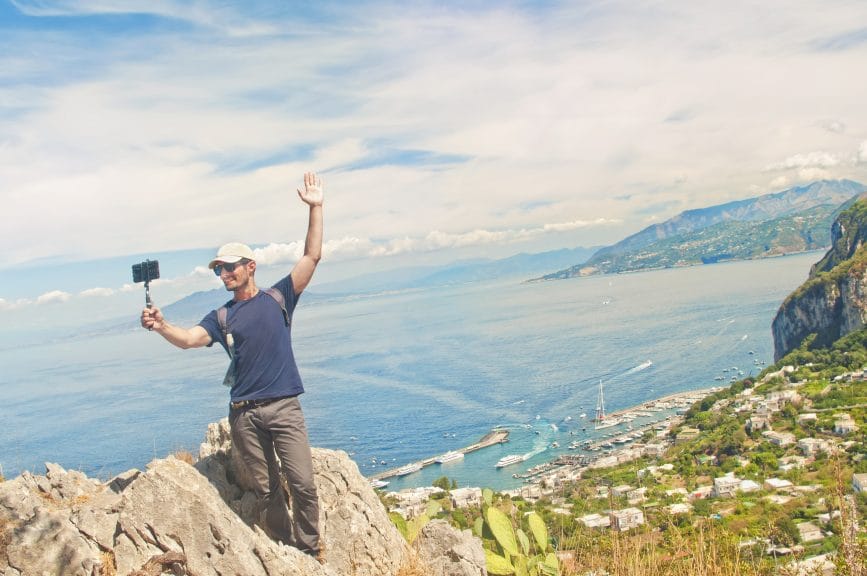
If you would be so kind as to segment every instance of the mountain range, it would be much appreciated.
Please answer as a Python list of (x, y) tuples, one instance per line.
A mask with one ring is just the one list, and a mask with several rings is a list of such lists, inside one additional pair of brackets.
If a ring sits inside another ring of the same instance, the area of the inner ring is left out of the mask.
[(658, 268), (712, 263), (726, 260), (751, 259), (824, 248), (830, 244), (830, 229), (835, 216), (867, 190), (863, 184), (848, 180), (823, 180), (771, 194), (683, 212), (665, 222), (649, 226), (617, 243), (600, 249), (589, 260), (541, 277), (545, 280)]

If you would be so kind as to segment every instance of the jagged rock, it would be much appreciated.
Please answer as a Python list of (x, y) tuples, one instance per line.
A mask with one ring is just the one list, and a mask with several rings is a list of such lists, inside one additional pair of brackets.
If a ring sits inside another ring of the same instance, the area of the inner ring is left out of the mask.
[[(145, 471), (131, 470), (104, 483), (89, 479), (83, 474), (48, 463), (45, 477), (26, 473), (15, 479), (0, 483), (0, 575), (59, 574), (75, 576), (163, 574), (271, 576), (282, 575), (329, 576), (394, 576), (411, 561), (411, 550), (388, 517), (374, 490), (345, 452), (313, 449), (314, 471), (319, 492), (325, 561), (324, 565), (294, 548), (271, 541), (260, 528), (248, 522), (255, 498), (237, 483), (244, 469), (233, 466), (226, 419), (211, 427), (197, 467), (171, 457), (152, 462)], [(476, 562), (473, 546), (442, 530), (452, 544), (442, 546), (452, 565)], [(479, 574), (475, 572), (441, 571), (440, 567), (430, 574)]]
[(416, 541), (417, 553), (420, 561), (427, 566), (429, 576), (483, 576), (487, 575), (486, 566), (486, 560), (481, 541), (473, 536), (470, 530), (459, 531), (443, 520), (433, 520), (425, 525)]
[[(334, 576), (336, 572), (297, 550), (274, 542), (257, 529), (252, 529), (228, 508), (208, 480), (188, 464), (173, 458), (153, 461), (146, 472), (137, 474), (116, 493), (114, 488), (125, 484), (113, 482), (102, 484), (81, 481), (80, 475), (50, 464), (46, 477), (27, 475), (0, 484), (0, 509), (11, 525), (5, 556), (0, 562), (6, 576), (34, 574), (99, 575), (109, 561), (115, 565), (117, 574), (125, 575), (141, 571), (153, 571), (155, 558), (185, 558), (186, 573), (198, 575), (236, 574), (269, 576), (286, 575)], [(63, 493), (76, 495), (71, 498), (58, 497)]]
[[(341, 574), (388, 576), (396, 574), (409, 560), (409, 549), (405, 541), (389, 519), (386, 511), (368, 482), (359, 472), (357, 466), (344, 452), (313, 448), (314, 473), (320, 502), (320, 521), (322, 528), (322, 542), (328, 565), (332, 566)], [(248, 522), (252, 522), (252, 513), (255, 497), (249, 492), (239, 488), (238, 484), (244, 485), (243, 467), (236, 464), (237, 460), (232, 454), (228, 419), (209, 425), (205, 443), (200, 447), (198, 468), (218, 489), (231, 508)]]

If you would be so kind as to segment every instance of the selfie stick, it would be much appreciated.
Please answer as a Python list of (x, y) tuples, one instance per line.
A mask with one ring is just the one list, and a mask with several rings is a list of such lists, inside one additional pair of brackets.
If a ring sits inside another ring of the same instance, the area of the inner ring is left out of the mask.
[(152, 302), (149, 291), (149, 282), (160, 277), (158, 260), (147, 260), (139, 264), (132, 265), (133, 279), (134, 283), (144, 282), (146, 297), (146, 306), (152, 309)]

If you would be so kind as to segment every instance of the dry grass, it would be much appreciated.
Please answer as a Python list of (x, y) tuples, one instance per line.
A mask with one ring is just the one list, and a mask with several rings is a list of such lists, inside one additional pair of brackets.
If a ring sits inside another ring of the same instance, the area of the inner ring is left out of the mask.
[(190, 465), (194, 465), (196, 460), (194, 456), (188, 451), (184, 450), (180, 450), (173, 453), (172, 455), (174, 458), (184, 462)]
[(397, 576), (428, 576), (429, 572), (415, 553), (412, 553), (409, 558), (406, 564), (399, 569)]
[(834, 495), (836, 507), (841, 512), (839, 530), (841, 538), (837, 566), (838, 573), (845, 576), (867, 576), (867, 544), (859, 541), (858, 533), (859, 521), (853, 495), (846, 495), (843, 468), (838, 458), (833, 459), (835, 486)]
[(681, 536), (679, 530), (671, 526), (667, 532), (669, 541), (661, 547), (661, 533), (648, 530), (633, 535), (612, 533), (610, 538), (602, 538), (597, 534), (586, 534), (580, 542), (570, 543), (575, 549), (573, 556), (563, 562), (562, 576), (575, 576), (591, 573), (615, 576), (761, 576), (771, 573), (766, 569), (762, 569), (759, 563), (743, 557), (733, 535), (709, 523), (702, 523), (697, 527), (696, 532), (687, 536)]
[(5, 567), (7, 557), (6, 550), (11, 538), (11, 532), (16, 525), (11, 520), (0, 514), (0, 568)]
[(103, 551), (101, 555), (101, 563), (99, 576), (117, 576), (117, 571), (114, 553), (111, 551)]

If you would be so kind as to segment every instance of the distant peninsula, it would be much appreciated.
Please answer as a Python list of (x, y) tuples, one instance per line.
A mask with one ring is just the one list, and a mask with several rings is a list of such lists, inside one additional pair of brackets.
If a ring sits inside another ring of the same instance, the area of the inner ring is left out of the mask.
[(660, 224), (655, 224), (612, 245), (600, 249), (584, 262), (533, 279), (533, 281), (562, 279), (584, 276), (716, 263), (726, 261), (763, 258), (827, 248), (831, 243), (831, 227), (837, 215), (857, 200), (867, 189), (863, 184), (848, 180), (823, 180), (811, 184), (753, 198), (684, 212)]

